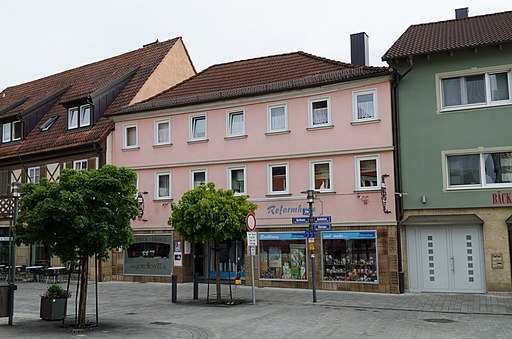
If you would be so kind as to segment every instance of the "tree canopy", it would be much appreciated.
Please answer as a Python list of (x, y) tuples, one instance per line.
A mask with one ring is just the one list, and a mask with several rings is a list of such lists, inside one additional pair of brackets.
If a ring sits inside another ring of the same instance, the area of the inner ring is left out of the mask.
[(215, 183), (208, 183), (186, 192), (178, 202), (171, 205), (172, 213), (168, 223), (175, 228), (184, 239), (192, 243), (198, 243), (208, 240), (212, 240), (220, 242), (227, 240), (245, 238), (246, 233), (245, 220), (248, 213), (254, 212), (257, 207), (255, 204), (248, 202), (245, 196), (235, 196), (232, 190), (215, 189)]
[(135, 197), (136, 189), (133, 184), (137, 175), (129, 169), (107, 165), (96, 171), (78, 171), (67, 169), (63, 170), (57, 182), (51, 182), (43, 178), (39, 186), (31, 183), (25, 184), (22, 189), (23, 195), (20, 201), (20, 215), (14, 229), (17, 244), (27, 244), (42, 243), (51, 255), (56, 255), (66, 262), (81, 257), (88, 257), (96, 255), (101, 259), (107, 259), (109, 255), (109, 250), (118, 247), (127, 247), (133, 239), (133, 233), (130, 223), (138, 214), (138, 203)]

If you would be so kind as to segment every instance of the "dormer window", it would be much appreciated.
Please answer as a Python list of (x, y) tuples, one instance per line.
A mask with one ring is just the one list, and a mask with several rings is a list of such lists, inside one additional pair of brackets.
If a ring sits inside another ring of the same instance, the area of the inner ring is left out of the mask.
[(91, 105), (83, 105), (79, 107), (73, 107), (68, 109), (68, 129), (75, 129), (90, 126), (91, 124)]
[(4, 143), (21, 140), (22, 134), (22, 122), (20, 121), (13, 121), (15, 122), (10, 122), (2, 124), (2, 143)]

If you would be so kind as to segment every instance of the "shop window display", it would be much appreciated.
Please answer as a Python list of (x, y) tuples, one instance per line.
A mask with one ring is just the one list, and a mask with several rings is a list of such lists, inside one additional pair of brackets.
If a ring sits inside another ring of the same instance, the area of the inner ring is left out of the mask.
[(260, 279), (300, 280), (307, 280), (306, 246), (304, 233), (259, 233), (260, 275)]
[(345, 232), (322, 232), (322, 239), (323, 269), (323, 281), (371, 283), (378, 283), (376, 231), (359, 231), (355, 232), (351, 231)]

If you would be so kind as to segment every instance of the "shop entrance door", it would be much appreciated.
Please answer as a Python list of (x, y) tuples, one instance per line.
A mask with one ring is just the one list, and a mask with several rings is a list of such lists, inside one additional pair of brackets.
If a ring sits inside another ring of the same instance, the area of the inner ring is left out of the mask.
[(484, 276), (481, 226), (473, 226), (423, 227), (410, 227), (407, 232), (409, 263), (409, 282), (411, 291), (440, 292), (458, 292), (481, 293), (485, 292), (485, 280)]

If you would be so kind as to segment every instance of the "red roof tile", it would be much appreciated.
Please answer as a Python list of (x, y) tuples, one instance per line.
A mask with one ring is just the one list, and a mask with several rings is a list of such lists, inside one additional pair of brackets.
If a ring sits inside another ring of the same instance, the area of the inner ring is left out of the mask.
[[(50, 109), (37, 125), (21, 143), (0, 147), (0, 159), (14, 156), (53, 151), (80, 146), (99, 141), (107, 135), (113, 128), (113, 123), (107, 117), (101, 117), (90, 130), (69, 132), (66, 125), (67, 117), (67, 111), (60, 103), (86, 97), (106, 85), (112, 83), (124, 75), (136, 69), (136, 72), (116, 98), (108, 108), (105, 114), (127, 105), (139, 90), (179, 38), (175, 38), (161, 43), (155, 43), (133, 51), (73, 69), (19, 85), (7, 88), (0, 93), (0, 120), (11, 117), (42, 101), (63, 88), (71, 86)], [(39, 127), (51, 116), (59, 117), (48, 131), (40, 131)], [(20, 105), (4, 112), (1, 111), (27, 97), (29, 98)]]
[(252, 96), (322, 85), (356, 79), (362, 77), (379, 76), (392, 73), (388, 68), (382, 67), (359, 66), (326, 59), (302, 52), (284, 54), (257, 58), (214, 65), (168, 90), (139, 104), (127, 107), (113, 114), (118, 114), (186, 105), (248, 96)]
[(508, 44), (512, 43), (512, 10), (507, 12), (497, 13), (438, 22), (410, 26), (394, 44), (389, 49), (381, 59), (385, 61), (413, 56), (432, 54), (483, 46), (493, 45)]

